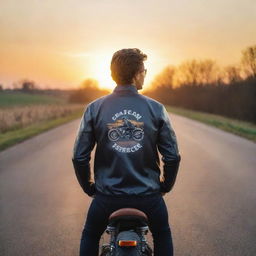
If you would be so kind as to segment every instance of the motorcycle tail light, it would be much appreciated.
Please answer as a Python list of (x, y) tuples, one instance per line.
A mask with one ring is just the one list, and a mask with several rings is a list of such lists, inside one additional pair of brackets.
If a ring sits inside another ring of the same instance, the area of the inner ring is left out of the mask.
[(135, 240), (136, 241), (132, 240), (119, 240), (118, 244), (119, 244), (120, 247), (133, 247), (137, 246), (137, 241)]

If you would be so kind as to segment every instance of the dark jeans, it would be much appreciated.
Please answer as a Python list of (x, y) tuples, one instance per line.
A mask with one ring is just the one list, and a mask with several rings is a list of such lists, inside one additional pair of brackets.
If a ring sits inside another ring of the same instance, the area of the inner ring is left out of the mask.
[(99, 241), (101, 236), (104, 232), (108, 223), (108, 217), (114, 211), (124, 207), (136, 208), (144, 212), (148, 217), (150, 230), (152, 233), (154, 244), (154, 256), (173, 256), (173, 248), (171, 230), (168, 221), (168, 214), (166, 206), (161, 194), (156, 195), (154, 195), (143, 197), (137, 197), (133, 196), (120, 198), (102, 195), (96, 195), (92, 202), (88, 211), (87, 218), (82, 234), (80, 248), (80, 256), (98, 256), (99, 246)]

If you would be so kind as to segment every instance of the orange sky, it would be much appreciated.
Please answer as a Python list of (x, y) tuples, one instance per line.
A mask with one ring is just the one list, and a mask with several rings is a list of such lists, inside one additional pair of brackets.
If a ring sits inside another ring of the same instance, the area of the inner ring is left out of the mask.
[(0, 83), (6, 87), (23, 78), (28, 78), (34, 80), (42, 87), (57, 87), (68, 88), (78, 86), (82, 80), (90, 77), (98, 80), (102, 86), (113, 88), (115, 83), (111, 80), (109, 66), (113, 52), (123, 48), (138, 47), (149, 56), (145, 64), (148, 70), (145, 85), (149, 85), (154, 76), (169, 64), (177, 65), (185, 60), (193, 58), (212, 58), (222, 65), (239, 63), (241, 50), (256, 43), (256, 0), (155, 0), (64, 0), (1, 0), (0, 5)]

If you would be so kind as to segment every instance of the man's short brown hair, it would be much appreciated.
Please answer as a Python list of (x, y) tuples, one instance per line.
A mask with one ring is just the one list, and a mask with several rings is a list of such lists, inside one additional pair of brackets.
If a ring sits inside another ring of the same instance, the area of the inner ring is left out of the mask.
[(126, 49), (123, 49), (116, 52), (114, 54), (111, 61), (111, 75), (114, 81), (119, 85), (124, 85), (131, 84), (132, 82), (133, 77), (139, 72), (140, 72), (143, 66), (143, 61), (147, 60), (147, 55), (143, 53), (137, 48), (130, 48)]

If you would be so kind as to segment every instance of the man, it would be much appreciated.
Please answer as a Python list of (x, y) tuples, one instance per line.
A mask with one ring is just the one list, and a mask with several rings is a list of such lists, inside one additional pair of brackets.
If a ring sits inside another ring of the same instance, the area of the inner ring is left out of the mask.
[[(76, 140), (72, 159), (78, 181), (86, 194), (94, 197), (88, 211), (86, 222), (82, 234), (80, 248), (80, 256), (94, 256), (98, 255), (99, 240), (107, 225), (109, 216), (113, 211), (125, 207), (137, 208), (147, 214), (149, 221), (149, 227), (153, 235), (154, 247), (154, 256), (173, 256), (173, 249), (171, 232), (168, 220), (168, 212), (162, 196), (171, 190), (175, 182), (179, 166), (180, 158), (175, 134), (168, 118), (168, 114), (162, 104), (152, 99), (139, 94), (138, 90), (142, 89), (146, 72), (143, 63), (148, 57), (137, 48), (121, 49), (114, 54), (111, 61), (111, 76), (117, 85), (111, 94), (98, 99), (88, 105), (82, 118)], [(120, 136), (117, 128), (123, 126), (124, 118), (134, 125), (136, 132), (136, 136)], [(90, 156), (95, 144), (97, 144), (94, 165), (94, 183), (91, 179), (90, 170)], [(163, 179), (160, 180), (158, 149), (161, 154), (164, 165), (163, 170)]]

